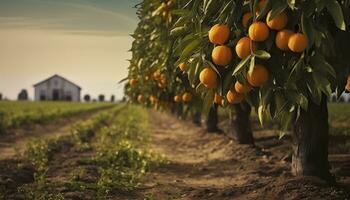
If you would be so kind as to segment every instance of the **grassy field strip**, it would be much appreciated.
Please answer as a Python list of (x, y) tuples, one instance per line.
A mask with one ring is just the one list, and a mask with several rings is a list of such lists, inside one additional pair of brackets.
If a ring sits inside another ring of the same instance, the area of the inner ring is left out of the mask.
[(37, 179), (41, 179), (45, 174), (48, 168), (50, 158), (54, 152), (59, 152), (65, 146), (61, 144), (66, 144), (75, 145), (80, 148), (84, 148), (88, 139), (92, 137), (96, 131), (98, 131), (103, 125), (107, 125), (113, 116), (113, 113), (121, 109), (121, 104), (112, 110), (104, 111), (96, 116), (85, 121), (80, 121), (72, 125), (71, 130), (71, 134), (66, 136), (59, 136), (55, 138), (45, 140), (41, 139), (37, 139), (32, 141), (28, 143), (24, 156), (30, 160), (36, 168), (37, 172)]
[[(149, 171), (152, 166), (162, 163), (164, 159), (157, 155), (147, 148), (148, 116), (147, 112), (143, 108), (132, 106), (127, 106), (121, 105), (116, 108), (90, 120), (75, 124), (72, 128), (72, 135), (48, 141), (43, 140), (39, 140), (30, 144), (29, 145), (25, 155), (34, 165), (37, 171), (34, 183), (25, 185), (19, 188), (18, 193), (25, 194), (25, 197), (31, 199), (65, 199), (66, 195), (74, 195), (67, 198), (75, 198), (90, 199), (106, 199), (116, 190), (122, 190), (127, 191), (139, 186), (141, 178)], [(63, 149), (68, 149), (60, 154)]]
[(35, 124), (48, 122), (58, 118), (66, 117), (76, 115), (85, 112), (111, 107), (116, 104), (108, 103), (78, 103), (56, 102), (20, 102), (4, 101), (0, 101), (0, 133), (12, 128), (17, 128), (29, 124)]

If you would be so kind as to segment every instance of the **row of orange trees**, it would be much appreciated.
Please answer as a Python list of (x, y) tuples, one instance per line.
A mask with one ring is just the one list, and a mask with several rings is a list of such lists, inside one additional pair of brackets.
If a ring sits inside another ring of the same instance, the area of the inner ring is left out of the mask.
[(199, 112), (206, 116), (214, 111), (218, 105), (235, 113), (231, 121), (233, 135), (240, 143), (253, 143), (249, 119), (251, 107), (255, 109), (263, 126), (266, 121), (273, 121), (280, 124), (281, 134), (290, 129), (294, 139), (292, 169), (296, 175), (315, 175), (332, 181), (329, 171), (328, 156), (328, 122), (327, 99), (334, 92), (340, 95), (345, 88), (350, 89), (350, 81), (348, 77), (350, 70), (350, 35), (346, 28), (350, 18), (350, 0), (344, 0), (252, 0), (248, 1), (240, 0), (144, 0), (137, 7), (140, 21), (133, 35), (134, 39), (128, 77), (129, 82), (125, 88), (125, 93), (131, 101), (154, 106), (162, 109), (175, 108), (182, 110), (184, 114), (193, 115)]

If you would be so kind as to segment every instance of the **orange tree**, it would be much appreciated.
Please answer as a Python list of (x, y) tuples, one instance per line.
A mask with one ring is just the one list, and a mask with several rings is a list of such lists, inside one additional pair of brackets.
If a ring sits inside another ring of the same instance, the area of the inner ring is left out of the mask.
[[(340, 95), (344, 90), (347, 76), (349, 72), (349, 46), (350, 40), (346, 25), (350, 23), (343, 19), (349, 19), (349, 0), (277, 0), (254, 0), (249, 1), (239, 0), (189, 0), (166, 1), (146, 0), (141, 3), (139, 28), (135, 31), (141, 35), (135, 39), (129, 77), (141, 77), (150, 70), (159, 70), (167, 76), (167, 83), (165, 95), (168, 99), (179, 92), (190, 91), (200, 100), (195, 101), (197, 106), (202, 102), (203, 113), (208, 113), (214, 101), (230, 110), (235, 110), (237, 114), (232, 120), (236, 137), (252, 142), (249, 120), (250, 106), (254, 107), (262, 125), (268, 120), (272, 120), (280, 124), (281, 134), (291, 129), (293, 137), (293, 150), (292, 169), (296, 175), (314, 175), (331, 181), (332, 177), (329, 172), (328, 155), (328, 122), (327, 99), (333, 91)], [(149, 93), (153, 92), (142, 83), (136, 90), (126, 88), (127, 94), (132, 97), (138, 93)], [(180, 68), (186, 72), (186, 77), (180, 80), (177, 72)], [(162, 97), (163, 93), (158, 91), (158, 97)]]

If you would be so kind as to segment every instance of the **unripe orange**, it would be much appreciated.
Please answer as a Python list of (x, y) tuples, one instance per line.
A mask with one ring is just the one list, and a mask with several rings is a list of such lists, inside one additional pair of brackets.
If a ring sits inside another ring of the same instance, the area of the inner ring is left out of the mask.
[(260, 87), (264, 85), (268, 80), (269, 76), (269, 73), (265, 67), (261, 65), (255, 65), (253, 70), (249, 71), (247, 75), (247, 80), (250, 85), (256, 87)]
[(185, 92), (182, 96), (182, 101), (185, 102), (190, 102), (192, 99), (192, 94), (188, 92)]
[(180, 95), (176, 95), (175, 97), (174, 95), (174, 102), (179, 103), (182, 101), (182, 97)]
[(181, 63), (180, 62), (179, 67), (181, 71), (185, 71), (186, 69), (186, 64), (185, 63)]
[(239, 82), (238, 81), (236, 82), (234, 87), (236, 92), (241, 94), (245, 94), (251, 91), (252, 89), (252, 87), (248, 84), (243, 85)]
[(272, 19), (271, 17), (272, 13), (272, 11), (270, 11), (267, 16), (266, 21), (267, 24), (270, 29), (277, 30), (281, 30), (286, 26), (288, 22), (288, 18), (286, 13), (284, 12), (281, 13), (277, 15)]
[(223, 99), (220, 95), (216, 94), (215, 93), (214, 102), (215, 104), (222, 105), (222, 101)]
[(269, 30), (266, 24), (262, 22), (254, 22), (249, 28), (249, 36), (251, 39), (251, 40), (259, 42), (265, 41), (269, 36)]
[(276, 36), (275, 41), (276, 46), (280, 49), (284, 51), (290, 50), (289, 49), (288, 44), (290, 38), (294, 33), (292, 31), (285, 29), (280, 31), (279, 31)]
[(238, 104), (242, 102), (244, 98), (244, 95), (236, 92), (233, 87), (227, 94), (226, 97), (229, 103), (232, 104)]
[(135, 79), (131, 79), (130, 78), (129, 83), (131, 86), (135, 86), (137, 82)]
[(247, 28), (248, 26), (249, 19), (253, 17), (251, 16), (253, 16), (251, 12), (248, 12), (244, 14), (242, 18), (242, 23), (243, 27)]
[(201, 83), (206, 87), (210, 89), (216, 88), (217, 86), (217, 78), (218, 78), (216, 73), (211, 67), (207, 67), (201, 71), (200, 76), (199, 78)]
[(247, 57), (251, 54), (252, 50), (256, 50), (256, 45), (251, 40), (249, 37), (242, 37), (238, 42), (235, 49), (238, 57), (242, 59), (246, 58)]
[(230, 31), (229, 27), (225, 25), (217, 24), (210, 29), (209, 34), (208, 32), (210, 42), (214, 44), (221, 45), (222, 45), (229, 39)]
[(304, 52), (308, 45), (308, 41), (307, 37), (303, 34), (299, 33), (296, 33), (291, 36), (290, 37), (288, 42), (288, 46), (290, 50), (296, 53), (299, 53)]
[(214, 63), (220, 66), (225, 66), (229, 64), (232, 58), (232, 52), (230, 48), (226, 46), (218, 46), (214, 48), (212, 52), (212, 59)]

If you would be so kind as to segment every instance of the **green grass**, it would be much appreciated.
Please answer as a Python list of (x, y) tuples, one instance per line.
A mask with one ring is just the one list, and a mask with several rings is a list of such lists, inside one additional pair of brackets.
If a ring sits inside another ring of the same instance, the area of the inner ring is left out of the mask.
[(113, 105), (114, 104), (108, 103), (83, 103), (61, 102), (41, 102), (19, 101), (0, 101), (0, 133), (12, 128), (17, 128), (27, 124), (44, 123), (58, 118), (70, 116), (84, 112), (96, 109)]
[[(29, 144), (25, 156), (35, 167), (37, 172), (35, 182), (36, 183), (25, 185), (19, 188), (19, 192), (32, 199), (59, 199), (64, 198), (64, 194), (55, 192), (55, 188), (63, 187), (67, 188), (71, 191), (81, 192), (87, 190), (93, 190), (95, 195), (94, 199), (108, 199), (108, 197), (115, 189), (129, 191), (138, 187), (141, 183), (142, 178), (154, 167), (165, 162), (164, 158), (152, 152), (148, 146), (149, 142), (148, 135), (150, 130), (147, 111), (142, 107), (121, 105), (103, 112), (99, 115), (91, 119), (79, 122), (72, 126), (71, 135), (60, 138), (48, 140), (38, 140)], [(47, 180), (46, 173), (49, 168), (58, 166), (51, 166), (50, 161), (53, 153), (59, 154), (59, 150), (60, 143), (68, 141), (73, 146), (69, 147), (75, 152), (80, 152), (81, 147), (89, 147), (89, 152), (93, 152), (93, 156), (87, 157), (83, 157), (75, 164), (73, 168), (67, 171), (69, 179), (63, 182), (51, 182)], [(93, 166), (98, 168), (98, 175), (95, 182), (86, 182), (82, 181), (86, 170), (86, 166)]]
[(348, 103), (331, 103), (333, 104), (329, 104), (329, 118), (332, 125), (335, 126), (345, 128), (350, 128), (350, 104)]

